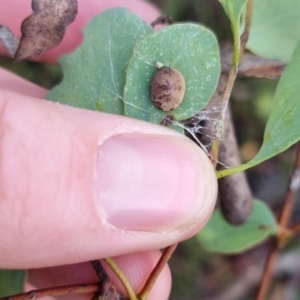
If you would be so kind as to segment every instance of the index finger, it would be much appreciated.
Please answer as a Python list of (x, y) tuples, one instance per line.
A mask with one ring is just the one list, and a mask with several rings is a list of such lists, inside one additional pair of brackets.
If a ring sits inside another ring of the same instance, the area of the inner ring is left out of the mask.
[[(139, 0), (113, 0), (109, 1), (87, 0), (78, 0), (78, 14), (74, 22), (67, 28), (65, 36), (61, 44), (58, 46), (46, 52), (34, 60), (53, 63), (57, 61), (59, 57), (75, 50), (79, 46), (82, 41), (82, 30), (89, 21), (95, 16), (105, 10), (115, 7), (127, 7), (129, 10), (143, 18), (146, 22), (150, 23), (156, 19), (159, 15), (159, 10), (151, 4), (147, 2)], [(9, 27), (17, 37), (21, 36), (20, 30), (22, 21), (32, 13), (31, 4), (31, 0), (1, 0), (0, 20), (0, 24)], [(7, 55), (7, 52), (0, 42), (0, 55)]]

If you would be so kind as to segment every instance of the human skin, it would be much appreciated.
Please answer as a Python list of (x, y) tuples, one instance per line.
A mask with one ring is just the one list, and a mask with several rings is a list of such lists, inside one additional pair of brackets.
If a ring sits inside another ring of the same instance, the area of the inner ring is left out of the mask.
[[(208, 159), (201, 149), (188, 139), (167, 128), (127, 118), (64, 106), (43, 100), (47, 91), (0, 68), (0, 268), (25, 268), (30, 270), (26, 288), (29, 289), (76, 283), (89, 283), (98, 281), (95, 272), (87, 261), (113, 256), (126, 275), (136, 291), (140, 290), (160, 256), (160, 249), (191, 237), (206, 224), (214, 207), (217, 189), (215, 173)], [(81, 30), (93, 16), (110, 7), (125, 6), (149, 22), (159, 16), (159, 11), (148, 3), (136, 0), (94, 1), (79, 0), (79, 12), (75, 22), (71, 24), (61, 45), (40, 56), (37, 60), (55, 63), (61, 55), (75, 49), (82, 41)], [(0, 24), (8, 26), (18, 35), (21, 21), (31, 13), (30, 0), (1, 0)], [(168, 298), (171, 286), (170, 271), (166, 265), (148, 299), (163, 300)], [(71, 295), (65, 299), (90, 299), (92, 295)], [(107, 269), (114, 282), (114, 275)], [(0, 47), (0, 54), (6, 51)]]

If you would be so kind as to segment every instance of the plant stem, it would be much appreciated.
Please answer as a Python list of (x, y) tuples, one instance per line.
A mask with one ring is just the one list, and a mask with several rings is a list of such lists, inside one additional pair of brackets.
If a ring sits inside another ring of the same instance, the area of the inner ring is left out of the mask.
[(99, 283), (95, 283), (97, 284), (79, 284), (62, 286), (42, 289), (30, 291), (28, 292), (15, 295), (2, 298), (0, 298), (2, 300), (31, 300), (43, 297), (50, 296), (57, 296), (69, 294), (74, 293), (78, 294), (89, 293), (94, 293), (98, 291), (99, 289)]
[(132, 287), (124, 273), (122, 271), (117, 264), (112, 258), (104, 258), (105, 262), (107, 263), (117, 276), (122, 283), (126, 290), (129, 298), (131, 300), (138, 300), (138, 299)]
[[(225, 112), (238, 71), (238, 67), (241, 57), (243, 53), (248, 39), (252, 18), (253, 0), (248, 0), (246, 11), (246, 17), (245, 28), (241, 38), (239, 34), (239, 30), (238, 26), (232, 25), (233, 40), (234, 44), (232, 64), (229, 72), (226, 85), (220, 103), (221, 108), (222, 106), (221, 114), (220, 116), (223, 121), (225, 117)], [(213, 164), (215, 168), (217, 163), (218, 158), (219, 148), (220, 142), (218, 137), (213, 141), (210, 153), (212, 165)]]
[(290, 229), (293, 234), (298, 234), (300, 231), (300, 222), (299, 222), (292, 227)]
[(138, 295), (139, 299), (140, 300), (146, 300), (158, 277), (165, 266), (172, 255), (177, 246), (177, 244), (173, 244), (165, 249), (160, 259), (151, 273), (142, 290)]
[(294, 203), (297, 191), (299, 190), (300, 186), (300, 142), (297, 143), (296, 157), (292, 173), (289, 180), (289, 186), (285, 197), (284, 204), (280, 217), (279, 222), (282, 228), (287, 228), (290, 217)]
[(278, 252), (278, 247), (277, 242), (274, 238), (272, 248), (268, 256), (265, 266), (262, 281), (261, 279), (261, 284), (256, 297), (255, 300), (265, 300), (266, 298), (266, 294), (268, 290), (271, 281), (276, 260), (277, 260)]
[[(299, 178), (300, 176), (300, 142), (297, 143), (296, 157), (294, 165), (292, 174), (290, 177), (289, 182), (288, 189), (286, 193), (283, 206), (279, 220), (279, 227), (283, 229), (283, 233), (287, 229), (291, 214), (294, 204), (298, 188), (299, 190), (300, 182)], [(264, 271), (262, 282), (259, 288), (257, 295), (256, 300), (264, 300), (270, 284), (272, 277), (273, 271), (278, 254), (278, 249), (287, 241), (285, 234), (280, 234), (280, 231), (276, 238), (278, 239), (274, 243), (267, 260)], [(300, 226), (298, 224), (298, 230)]]
[(219, 137), (216, 137), (211, 146), (210, 152), (210, 156), (209, 158), (214, 168), (216, 168), (218, 162), (219, 150), (220, 145), (220, 141)]
[(217, 179), (219, 179), (230, 175), (235, 174), (239, 172), (241, 172), (256, 165), (257, 163), (255, 164), (251, 163), (252, 161), (249, 162), (233, 168), (225, 169), (220, 170), (216, 172)]
[(98, 260), (93, 260), (95, 261), (91, 261), (91, 263), (95, 271), (99, 278), (102, 283), (106, 283), (110, 281), (110, 280), (107, 274), (100, 261)]

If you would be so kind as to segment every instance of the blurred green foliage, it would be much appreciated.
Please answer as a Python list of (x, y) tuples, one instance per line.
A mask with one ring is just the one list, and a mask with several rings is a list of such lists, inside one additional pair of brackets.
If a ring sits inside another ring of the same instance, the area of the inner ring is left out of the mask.
[(0, 270), (0, 297), (4, 297), (19, 293), (23, 291), (27, 275), (27, 272), (23, 270)]
[(59, 83), (62, 77), (62, 72), (60, 66), (57, 64), (51, 64), (41, 63), (30, 61), (23, 61), (16, 64), (11, 58), (5, 57), (0, 57), (0, 66), (5, 68), (18, 75), (34, 83), (47, 89), (49, 89)]

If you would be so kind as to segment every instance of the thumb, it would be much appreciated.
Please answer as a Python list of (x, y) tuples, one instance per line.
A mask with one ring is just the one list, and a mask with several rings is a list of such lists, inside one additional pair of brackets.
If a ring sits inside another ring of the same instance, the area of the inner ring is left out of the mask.
[(1, 268), (32, 268), (68, 264), (110, 256), (161, 248), (189, 237), (202, 228), (209, 218), (215, 203), (217, 186), (214, 171), (208, 159), (201, 149), (188, 139), (166, 128), (127, 118), (73, 108), (4, 91), (0, 100), (1, 131), (0, 168), (1, 211), (0, 216), (0, 246)]

